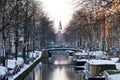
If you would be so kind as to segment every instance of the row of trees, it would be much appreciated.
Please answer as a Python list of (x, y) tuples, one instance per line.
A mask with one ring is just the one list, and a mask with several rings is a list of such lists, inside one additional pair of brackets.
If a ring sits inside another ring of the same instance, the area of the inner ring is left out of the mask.
[(72, 19), (69, 23), (68, 28), (67, 26), (65, 35), (66, 41), (73, 42), (77, 43), (77, 46), (83, 46), (92, 49), (97, 48), (95, 49), (100, 49), (105, 50), (112, 46), (120, 47), (120, 29), (120, 1), (118, 0), (113, 0), (109, 1), (105, 0), (87, 0), (79, 1), (81, 0), (76, 0), (77, 9), (79, 6), (79, 8), (73, 15)]
[(55, 41), (55, 35), (53, 27), (53, 23), (44, 11), (43, 12), (42, 3), (40, 2), (38, 2), (34, 0), (0, 0), (0, 37), (1, 51), (0, 55), (3, 57), (9, 57), (13, 52), (17, 60), (17, 56), (18, 52), (22, 52), (23, 53), (23, 57), (25, 57), (25, 56), (29, 51), (33, 51), (33, 53), (35, 49), (46, 48), (44, 47), (50, 43), (50, 41)]

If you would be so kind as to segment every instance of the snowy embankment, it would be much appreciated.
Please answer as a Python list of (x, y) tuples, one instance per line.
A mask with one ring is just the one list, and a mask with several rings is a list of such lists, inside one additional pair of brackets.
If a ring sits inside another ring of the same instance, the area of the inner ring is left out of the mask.
[(9, 75), (8, 80), (13, 80), (17, 78), (19, 76), (31, 66), (39, 59), (40, 59), (40, 58), (42, 54), (42, 52), (38, 52), (40, 53), (38, 57), (33, 61), (28, 64), (24, 64), (24, 67), (22, 68), (21, 69), (18, 73), (12, 76), (10, 76)]

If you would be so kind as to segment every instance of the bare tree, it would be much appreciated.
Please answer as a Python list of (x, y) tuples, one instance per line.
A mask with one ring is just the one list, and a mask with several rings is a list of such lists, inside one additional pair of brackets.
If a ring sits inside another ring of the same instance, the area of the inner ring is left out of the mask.
[[(76, 1), (72, 1), (75, 2), (75, 8), (76, 6), (78, 10), (79, 11), (75, 13), (76, 17), (77, 18), (73, 17), (72, 20), (69, 25), (72, 25), (72, 27), (79, 26), (76, 31), (81, 30), (79, 34), (79, 35), (83, 37), (81, 38), (85, 41), (87, 41), (91, 44), (89, 46), (95, 47), (95, 48), (99, 46), (99, 49), (105, 50), (112, 46), (118, 46), (117, 43), (118, 43), (120, 39), (119, 38), (119, 33), (118, 35), (120, 28), (119, 30), (118, 24), (119, 26), (119, 15), (120, 9), (119, 0), (113, 0), (109, 1), (105, 0), (74, 0)], [(68, 34), (67, 32), (72, 33), (74, 33), (69, 30), (68, 32), (68, 28), (67, 30), (66, 34)], [(73, 23), (74, 20), (75, 22), (74, 24), (71, 24), (71, 22)], [(84, 15), (82, 15), (81, 11), (82, 13), (83, 11)], [(67, 27), (71, 28), (70, 26)], [(83, 29), (82, 27), (83, 25)]]
[[(37, 48), (41, 48), (40, 47), (41, 40), (49, 42), (49, 40), (54, 40), (55, 38), (55, 34), (53, 28), (53, 21), (50, 20), (49, 17), (48, 18), (46, 14), (42, 9), (42, 4), (41, 2), (37, 2), (33, 0), (16, 0), (12, 2), (7, 1), (9, 0), (5, 0), (2, 2), (0, 2), (0, 16), (3, 18), (0, 18), (0, 38), (4, 39), (3, 40), (3, 46), (5, 46), (4, 50), (2, 51), (6, 51), (4, 53), (5, 56), (11, 55), (12, 54), (10, 53), (14, 53), (14, 56), (17, 60), (17, 56), (18, 52), (23, 52), (23, 57), (25, 60), (25, 55), (27, 55), (29, 51), (33, 51)], [(40, 37), (43, 35), (45, 35), (45, 38)], [(11, 50), (11, 52), (9, 51), (7, 50)], [(38, 41), (39, 43), (37, 46)], [(41, 33), (42, 32), (44, 33)], [(2, 34), (4, 35), (1, 35)]]

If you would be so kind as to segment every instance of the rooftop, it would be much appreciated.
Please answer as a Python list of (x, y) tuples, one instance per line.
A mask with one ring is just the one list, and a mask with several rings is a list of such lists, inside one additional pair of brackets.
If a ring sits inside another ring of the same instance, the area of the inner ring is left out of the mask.
[(110, 75), (111, 80), (120, 80), (120, 74), (113, 74), (115, 75)]
[(115, 65), (115, 63), (109, 60), (88, 60), (87, 64), (88, 63), (94, 65)]

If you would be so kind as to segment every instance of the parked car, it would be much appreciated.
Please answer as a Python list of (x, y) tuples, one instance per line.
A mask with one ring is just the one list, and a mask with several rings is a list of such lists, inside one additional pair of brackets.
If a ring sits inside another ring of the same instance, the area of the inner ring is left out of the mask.
[(7, 64), (8, 72), (9, 70), (9, 75), (13, 75), (16, 74), (19, 70), (20, 72), (20, 68), (18, 64), (17, 66), (17, 61), (15, 60), (11, 60), (9, 59)]
[(24, 67), (24, 61), (22, 57), (17, 57), (17, 64), (20, 68)]
[(17, 57), (23, 57), (23, 54), (20, 52), (18, 52)]
[(0, 80), (8, 80), (8, 71), (6, 67), (2, 66), (0, 66)]

